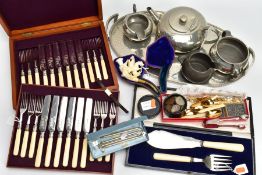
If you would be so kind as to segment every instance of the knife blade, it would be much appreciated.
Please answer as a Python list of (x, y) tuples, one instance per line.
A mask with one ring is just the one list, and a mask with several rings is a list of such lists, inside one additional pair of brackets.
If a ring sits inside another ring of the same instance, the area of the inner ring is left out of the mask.
[(72, 66), (73, 64), (73, 69), (75, 82), (76, 88), (81, 88), (80, 80), (78, 70), (77, 64), (75, 51), (74, 44), (72, 40), (70, 40), (67, 42), (69, 54), (69, 59)]
[(52, 101), (52, 105), (49, 119), (49, 123), (48, 127), (49, 133), (48, 143), (46, 152), (45, 161), (45, 167), (49, 167), (50, 165), (51, 156), (53, 141), (53, 134), (55, 130), (56, 124), (59, 108), (60, 97), (58, 96), (54, 96)]
[(47, 125), (49, 114), (51, 99), (51, 95), (47, 95), (44, 100), (44, 104), (43, 106), (42, 113), (39, 126), (40, 136), (37, 152), (35, 162), (35, 167), (40, 167), (41, 165), (42, 154), (44, 141), (44, 137), (47, 126)]
[(45, 55), (45, 49), (43, 45), (39, 45), (38, 47), (39, 51), (39, 56), (40, 70), (42, 71), (43, 75), (43, 81), (44, 85), (49, 85), (47, 74), (47, 65)]
[(54, 162), (53, 166), (56, 167), (60, 166), (59, 165), (61, 150), (62, 140), (62, 136), (64, 129), (65, 125), (65, 121), (67, 112), (68, 98), (68, 97), (63, 96), (60, 103), (61, 104), (60, 107), (58, 120), (57, 125), (58, 136), (57, 141), (55, 153)]
[(149, 138), (149, 140), (147, 143), (153, 147), (160, 149), (176, 149), (191, 148), (202, 147), (215, 149), (227, 151), (238, 152), (243, 152), (245, 148), (242, 144), (235, 143), (215, 142), (206, 141), (198, 140), (194, 138), (190, 137), (186, 137), (162, 130), (156, 130), (148, 134)]
[(56, 86), (55, 74), (54, 69), (54, 62), (52, 50), (52, 45), (50, 44), (48, 44), (46, 48), (47, 63), (48, 69), (49, 67), (50, 72), (51, 86)]
[(62, 70), (62, 66), (60, 53), (59, 44), (57, 43), (53, 43), (53, 54), (54, 52), (53, 56), (54, 54), (55, 65), (58, 71), (59, 85), (59, 86), (64, 87), (64, 80)]
[(76, 168), (77, 167), (78, 155), (79, 149), (79, 145), (80, 133), (82, 129), (82, 124), (84, 109), (85, 99), (83, 98), (78, 98), (77, 107), (75, 123), (74, 129), (76, 133), (74, 145), (74, 149), (72, 163), (72, 168)]
[(71, 141), (71, 134), (73, 126), (73, 122), (75, 113), (76, 101), (76, 97), (71, 97), (69, 100), (68, 108), (67, 111), (66, 126), (67, 136), (66, 141), (64, 154), (63, 159), (63, 166), (66, 167), (68, 166), (69, 157), (69, 153)]
[(69, 58), (66, 42), (64, 41), (62, 42), (61, 43), (61, 51), (63, 60), (63, 64), (66, 68), (67, 82), (67, 86), (69, 87), (73, 87), (72, 82), (71, 70), (70, 67)]
[(88, 98), (86, 99), (85, 110), (83, 126), (83, 130), (85, 133), (84, 140), (83, 138), (82, 151), (80, 165), (81, 168), (85, 168), (86, 167), (86, 163), (88, 147), (88, 142), (87, 135), (90, 131), (90, 127), (92, 115), (93, 98), (92, 100), (92, 98)]

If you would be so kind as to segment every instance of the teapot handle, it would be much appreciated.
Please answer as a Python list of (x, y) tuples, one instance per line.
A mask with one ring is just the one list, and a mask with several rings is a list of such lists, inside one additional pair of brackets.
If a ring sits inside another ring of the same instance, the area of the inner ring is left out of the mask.
[[(248, 48), (250, 53), (249, 58), (249, 66), (247, 67), (252, 67), (254, 64), (256, 56), (254, 50), (253, 49), (249, 47), (250, 48)], [(250, 57), (251, 54), (252, 57)]]

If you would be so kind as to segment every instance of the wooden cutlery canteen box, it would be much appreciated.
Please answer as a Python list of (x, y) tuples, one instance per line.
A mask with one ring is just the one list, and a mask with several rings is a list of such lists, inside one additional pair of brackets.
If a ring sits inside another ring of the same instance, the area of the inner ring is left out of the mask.
[(41, 0), (35, 1), (25, 0), (21, 1), (17, 0), (0, 0), (0, 21), (4, 29), (10, 37), (10, 46), (12, 89), (13, 103), (14, 109), (17, 105), (17, 101), (21, 84), (45, 85), (50, 86), (57, 86), (69, 88), (77, 88), (90, 89), (95, 91), (101, 87), (96, 83), (97, 78), (102, 81), (105, 86), (112, 90), (118, 90), (118, 84), (111, 56), (103, 20), (101, 0)]

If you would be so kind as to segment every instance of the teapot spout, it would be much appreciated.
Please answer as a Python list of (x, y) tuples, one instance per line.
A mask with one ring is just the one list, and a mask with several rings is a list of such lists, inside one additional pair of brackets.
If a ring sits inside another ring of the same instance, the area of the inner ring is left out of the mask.
[(158, 24), (160, 22), (160, 18), (157, 14), (151, 7), (147, 7), (147, 10), (150, 15), (155, 23), (156, 24)]

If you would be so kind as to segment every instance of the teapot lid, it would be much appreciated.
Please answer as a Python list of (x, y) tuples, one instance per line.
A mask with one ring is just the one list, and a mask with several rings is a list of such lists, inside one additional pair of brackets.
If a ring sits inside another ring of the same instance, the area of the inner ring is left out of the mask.
[(206, 26), (206, 21), (202, 14), (197, 11), (194, 9), (187, 7), (178, 7), (168, 11), (166, 15), (168, 16), (169, 24), (173, 30), (174, 30), (179, 33), (190, 33), (196, 30), (201, 29)]

